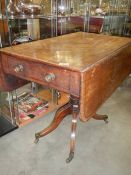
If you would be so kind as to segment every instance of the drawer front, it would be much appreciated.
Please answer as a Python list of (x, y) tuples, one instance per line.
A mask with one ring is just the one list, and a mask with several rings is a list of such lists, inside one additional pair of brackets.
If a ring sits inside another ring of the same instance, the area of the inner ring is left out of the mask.
[[(33, 81), (40, 84), (44, 85), (48, 87), (51, 87), (64, 92), (71, 93), (76, 96), (78, 96), (79, 92), (79, 87), (76, 87), (72, 88), (72, 82), (79, 82), (79, 74), (77, 77), (77, 74), (72, 72), (72, 71), (57, 67), (48, 65), (44, 63), (39, 63), (16, 58), (8, 56), (7, 58), (6, 65), (4, 68), (7, 73), (14, 75), (21, 78), (26, 79), (30, 81)], [(72, 81), (71, 83), (69, 82)], [(8, 64), (8, 68), (7, 66)]]

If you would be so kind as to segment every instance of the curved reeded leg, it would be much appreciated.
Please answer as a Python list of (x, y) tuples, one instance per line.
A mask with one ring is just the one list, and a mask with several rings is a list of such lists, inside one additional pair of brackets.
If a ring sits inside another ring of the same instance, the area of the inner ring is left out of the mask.
[(57, 110), (54, 118), (50, 125), (46, 128), (39, 132), (35, 134), (35, 142), (36, 144), (39, 140), (39, 138), (44, 136), (48, 134), (57, 128), (61, 121), (68, 115), (72, 113), (72, 107), (70, 106), (73, 106), (69, 103), (68, 103), (64, 105)]
[(77, 98), (73, 98), (71, 99), (72, 107), (72, 120), (71, 131), (70, 146), (70, 150), (69, 157), (66, 159), (66, 163), (69, 163), (74, 157), (75, 146), (76, 136), (76, 131), (77, 123), (77, 119), (79, 112), (79, 100)]
[(97, 120), (104, 120), (106, 124), (107, 122), (108, 124), (108, 116), (106, 115), (95, 114), (92, 118), (96, 119)]

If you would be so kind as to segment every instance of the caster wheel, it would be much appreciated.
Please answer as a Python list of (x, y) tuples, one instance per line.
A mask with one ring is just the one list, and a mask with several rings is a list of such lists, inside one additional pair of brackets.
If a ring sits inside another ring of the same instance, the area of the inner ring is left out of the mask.
[(39, 139), (40, 138), (36, 138), (34, 142), (36, 145), (38, 143)]
[(110, 122), (109, 121), (108, 118), (105, 118), (104, 120), (106, 124)]
[(66, 159), (66, 163), (70, 163), (74, 157), (74, 152), (72, 152), (68, 155), (70, 156)]

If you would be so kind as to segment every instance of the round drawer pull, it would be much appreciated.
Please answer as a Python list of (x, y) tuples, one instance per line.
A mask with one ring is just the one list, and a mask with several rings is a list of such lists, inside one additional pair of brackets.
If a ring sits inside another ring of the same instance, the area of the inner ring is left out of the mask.
[(23, 65), (20, 64), (20, 65), (15, 66), (14, 71), (17, 72), (23, 72), (24, 68)]
[(46, 82), (50, 82), (54, 80), (55, 78), (55, 74), (51, 73), (50, 73), (46, 75), (45, 74), (45, 78)]

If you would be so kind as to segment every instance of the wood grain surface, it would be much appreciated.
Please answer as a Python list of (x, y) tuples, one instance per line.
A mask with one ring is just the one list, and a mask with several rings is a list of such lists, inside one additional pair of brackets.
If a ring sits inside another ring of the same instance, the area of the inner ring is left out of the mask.
[(83, 71), (89, 67), (107, 56), (112, 54), (121, 48), (126, 45), (128, 45), (131, 43), (131, 39), (129, 38), (117, 37), (104, 35), (87, 33), (81, 32), (76, 32), (78, 33), (74, 33), (57, 37), (43, 40), (40, 40), (32, 42), (0, 49), (1, 51), (6, 53), (6, 54), (15, 56), (22, 57), (22, 59), (30, 60), (34, 60), (34, 61), (46, 63), (61, 67), (65, 67), (72, 70)]

